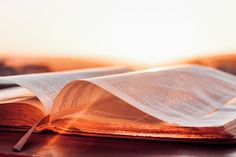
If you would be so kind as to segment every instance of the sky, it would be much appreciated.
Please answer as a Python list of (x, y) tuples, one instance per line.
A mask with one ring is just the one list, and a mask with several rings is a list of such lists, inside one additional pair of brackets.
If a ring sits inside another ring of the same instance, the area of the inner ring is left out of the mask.
[(232, 53), (236, 52), (236, 0), (0, 0), (0, 54), (53, 56), (76, 57), (84, 56), (95, 58), (105, 58), (147, 64), (155, 64), (169, 62), (189, 57), (223, 53), (228, 52)]

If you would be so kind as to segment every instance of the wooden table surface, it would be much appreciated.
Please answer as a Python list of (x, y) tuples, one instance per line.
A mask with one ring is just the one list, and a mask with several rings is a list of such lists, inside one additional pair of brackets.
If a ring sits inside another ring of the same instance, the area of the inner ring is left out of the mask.
[(13, 132), (9, 133), (4, 132), (0, 132), (0, 156), (45, 156), (49, 157), (58, 156), (66, 156), (70, 157), (77, 156), (101, 156), (103, 157), (110, 156), (114, 157), (119, 156), (133, 156), (137, 157), (142, 156), (150, 157), (157, 156), (179, 156), (183, 157), (188, 156), (204, 156), (211, 157), (221, 156), (219, 157), (228, 156), (236, 156), (236, 145), (215, 145), (190, 143), (170, 142), (151, 141), (145, 140), (133, 140), (123, 139), (101, 138), (86, 137), (76, 136), (64, 136), (56, 134), (51, 133), (47, 133), (33, 134), (27, 144), (24, 148), (22, 152), (17, 152), (12, 149), (14, 145), (17, 141), (24, 133), (17, 133)]

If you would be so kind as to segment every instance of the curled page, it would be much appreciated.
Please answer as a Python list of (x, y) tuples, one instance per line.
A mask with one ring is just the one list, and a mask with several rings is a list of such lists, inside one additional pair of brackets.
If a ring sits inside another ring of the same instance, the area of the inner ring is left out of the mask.
[(92, 101), (98, 101), (103, 95), (102, 91), (97, 94), (98, 87), (125, 101), (129, 104), (146, 113), (164, 121), (175, 124), (185, 126), (197, 126), (201, 127), (208, 126), (221, 126), (231, 120), (236, 118), (236, 113), (229, 108), (235, 108), (235, 104), (231, 100), (235, 98), (236, 94), (236, 77), (214, 69), (197, 66), (184, 66), (180, 66), (162, 69), (156, 69), (112, 75), (113, 76), (104, 76), (95, 78), (85, 79), (82, 81), (76, 81), (68, 84), (58, 96), (52, 109), (52, 119), (55, 119), (61, 116), (75, 112), (79, 112), (88, 105), (94, 104)]

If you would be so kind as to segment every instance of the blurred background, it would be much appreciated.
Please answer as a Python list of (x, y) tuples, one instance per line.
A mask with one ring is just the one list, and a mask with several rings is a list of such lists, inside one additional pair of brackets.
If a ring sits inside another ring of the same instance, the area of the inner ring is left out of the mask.
[(234, 73), (236, 54), (236, 1), (232, 0), (155, 0), (19, 0), (0, 0), (0, 55), (2, 59), (0, 63), (1, 75), (62, 70), (109, 65), (124, 65), (138, 67), (149, 67), (184, 62), (188, 62), (207, 65), (219, 68)]

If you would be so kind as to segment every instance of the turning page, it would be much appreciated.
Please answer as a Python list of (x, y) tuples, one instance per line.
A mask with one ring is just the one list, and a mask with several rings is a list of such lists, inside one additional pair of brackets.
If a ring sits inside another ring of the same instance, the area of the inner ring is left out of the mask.
[(186, 126), (197, 126), (201, 127), (208, 126), (221, 126), (230, 121), (236, 118), (235, 107), (236, 78), (232, 75), (216, 70), (199, 66), (184, 66), (171, 67), (162, 69), (161, 68), (113, 75), (86, 79), (68, 84), (58, 96), (52, 109), (52, 114), (55, 114), (55, 118), (64, 115), (80, 111), (88, 105), (95, 104), (90, 101), (98, 101), (100, 97), (104, 97), (103, 93), (96, 94), (99, 87), (100, 88), (127, 102), (129, 104), (144, 112), (164, 121), (174, 124)]

